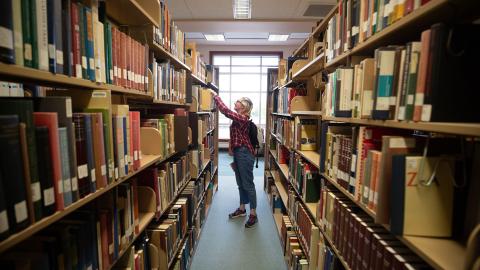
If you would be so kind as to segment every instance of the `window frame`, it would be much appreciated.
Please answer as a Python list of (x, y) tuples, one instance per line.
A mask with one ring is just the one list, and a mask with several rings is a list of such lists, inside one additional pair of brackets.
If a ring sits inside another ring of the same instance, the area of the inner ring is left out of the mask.
[[(251, 74), (259, 74), (261, 83), (262, 81), (262, 77), (263, 75), (262, 70), (263, 64), (261, 60), (259, 67), (260, 67), (260, 72), (250, 73), (246, 72), (234, 73), (232, 71), (232, 67), (231, 56), (260, 56), (258, 57), (266, 56), (277, 56), (280, 61), (283, 57), (283, 51), (209, 51), (209, 62), (213, 65), (213, 60), (215, 56), (230, 56), (230, 62), (229, 67), (230, 71), (228, 72), (230, 79), (230, 85), (229, 94), (231, 98), (232, 93), (243, 93), (246, 91), (232, 91), (231, 87), (232, 79), (232, 74), (239, 75), (246, 74), (244, 75)], [(262, 107), (262, 103), (260, 99), (259, 104), (259, 109), (258, 116), (260, 121), (262, 116), (261, 110), (266, 109)], [(231, 120), (228, 119), (228, 123), (219, 123), (219, 129), (227, 127), (231, 124)], [(260, 82), (260, 86), (258, 93), (257, 91), (250, 93), (257, 93), (261, 98), (263, 93), (267, 93), (267, 91), (262, 91), (262, 87)], [(261, 127), (266, 128), (266, 123), (262, 123), (258, 126)], [(231, 104), (225, 104), (230, 108)]]

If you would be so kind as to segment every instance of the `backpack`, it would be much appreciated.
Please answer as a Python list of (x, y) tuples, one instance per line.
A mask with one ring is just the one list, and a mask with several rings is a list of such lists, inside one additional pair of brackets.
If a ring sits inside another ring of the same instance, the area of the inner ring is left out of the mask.
[(256, 158), (256, 168), (258, 168), (258, 151), (260, 148), (260, 141), (263, 142), (263, 132), (261, 129), (258, 133), (259, 129), (251, 119), (249, 122), (249, 128), (248, 133), (250, 142), (254, 149)]

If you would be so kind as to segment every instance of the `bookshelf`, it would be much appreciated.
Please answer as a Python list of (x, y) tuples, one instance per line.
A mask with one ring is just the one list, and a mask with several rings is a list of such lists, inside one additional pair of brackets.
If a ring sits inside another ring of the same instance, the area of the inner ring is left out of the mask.
[[(267, 105), (267, 126), (266, 177), (271, 173), (273, 180), (272, 185), (279, 186), (281, 175), (287, 180), (287, 187), (282, 190), (289, 190), (295, 199), (301, 202), (318, 227), (321, 228), (320, 220), (316, 217), (318, 204), (305, 203), (296, 188), (296, 184), (292, 180), (293, 176), (288, 174), (288, 167), (279, 164), (277, 157), (283, 154), (271, 149), (283, 150), (285, 156), (299, 155), (302, 161), (310, 164), (319, 170), (326, 164), (321, 164), (321, 149), (310, 151), (301, 151), (289, 148), (276, 135), (278, 125), (285, 129), (284, 120), (277, 122), (276, 119), (292, 119), (298, 117), (316, 118), (322, 124), (332, 124), (332, 134), (336, 135), (335, 127), (356, 128), (365, 127), (369, 128), (380, 127), (388, 129), (399, 134), (409, 134), (421, 138), (449, 138), (454, 137), (470, 143), (477, 142), (480, 135), (480, 123), (471, 123), (466, 121), (450, 122), (441, 121), (435, 122), (404, 120), (379, 120), (348, 117), (334, 117), (335, 113), (327, 110), (328, 115), (324, 113), (324, 101), (331, 97), (325, 81), (318, 82), (320, 73), (333, 73), (340, 67), (353, 67), (368, 57), (373, 57), (375, 50), (382, 46), (403, 45), (411, 41), (419, 41), (421, 32), (438, 22), (457, 23), (460, 17), (463, 22), (470, 22), (479, 16), (477, 5), (466, 1), (461, 3), (447, 0), (431, 0), (385, 25), (382, 30), (366, 37), (343, 51), (335, 52), (336, 56), (329, 55), (328, 40), (330, 20), (337, 16), (342, 2), (338, 3), (312, 31), (307, 39), (291, 55), (307, 57), (309, 61), (293, 74), (292, 80), (282, 85), (275, 81), (276, 77), (281, 78), (292, 71), (286, 70), (284, 74), (278, 74), (269, 81)], [(393, 235), (390, 224), (377, 223), (420, 259), (434, 269), (457, 269), (465, 264), (469, 247), (456, 237), (426, 237), (403, 235)], [(335, 172), (335, 180), (324, 172), (319, 172), (319, 179), (329, 192), (336, 194), (372, 222), (379, 216), (367, 206), (356, 200), (356, 196), (345, 188), (345, 180)], [(301, 81), (307, 85), (307, 97), (313, 91), (316, 96), (322, 96), (322, 101), (308, 109), (288, 108), (290, 113), (281, 113), (274, 110), (274, 104), (293, 104), (293, 99), (286, 101), (279, 98), (275, 100), (285, 88), (295, 88)], [(344, 256), (332, 239), (320, 229), (325, 242), (345, 269), (351, 269)], [(325, 48), (317, 55), (312, 55), (314, 44), (323, 36)], [(286, 200), (280, 196), (286, 208), (286, 214), (290, 216)], [(338, 139), (353, 134), (339, 132)], [(463, 216), (459, 220), (449, 221), (453, 223), (462, 222)], [(310, 88), (311, 80), (315, 81), (315, 86)], [(297, 128), (295, 127), (291, 134), (297, 134)], [(334, 161), (324, 157), (326, 163)], [(277, 222), (281, 223), (281, 219), (274, 216)], [(288, 152), (279, 146), (287, 147)], [(347, 36), (350, 38), (350, 28)], [(330, 47), (337, 47), (335, 43)], [(440, 148), (436, 152), (444, 150)]]
[[(140, 138), (140, 121), (147, 119), (157, 119), (167, 114), (171, 115), (179, 109), (190, 110), (194, 105), (191, 99), (192, 95), (191, 84), (198, 84), (218, 91), (218, 87), (213, 84), (208, 84), (190, 73), (190, 67), (176, 56), (174, 52), (177, 46), (170, 51), (164, 47), (143, 36), (136, 35), (134, 29), (141, 28), (144, 34), (153, 29), (162, 25), (162, 8), (163, 2), (154, 0), (109, 0), (105, 1), (90, 1), (82, 2), (82, 6), (88, 9), (92, 4), (100, 2), (105, 5), (105, 15), (109, 22), (113, 23), (114, 27), (131, 38), (132, 44), (143, 45), (148, 45), (149, 51), (154, 60), (168, 60), (175, 70), (184, 72), (187, 76), (185, 84), (186, 96), (172, 100), (181, 100), (181, 102), (166, 101), (153, 99), (153, 80), (148, 75), (147, 69), (148, 61), (142, 67), (140, 61), (134, 63), (137, 70), (128, 75), (132, 87), (127, 87), (80, 78), (27, 67), (20, 65), (0, 63), (0, 80), (8, 82), (29, 83), (40, 87), (50, 96), (62, 95), (71, 97), (72, 109), (74, 113), (81, 112), (85, 109), (98, 109), (105, 110), (105, 114), (112, 118), (114, 106), (128, 105), (127, 113), (135, 112), (142, 116), (138, 120), (139, 129), (135, 131)], [(112, 176), (113, 180), (108, 179), (106, 184), (74, 201), (63, 209), (37, 220), (22, 230), (11, 234), (6, 238), (0, 241), (0, 255), (8, 255), (10, 251), (17, 252), (17, 247), (22, 243), (46, 232), (49, 227), (56, 226), (76, 215), (94, 209), (99, 212), (106, 209), (97, 209), (98, 205), (107, 197), (116, 196), (118, 190), (127, 187), (133, 189), (134, 182), (139, 182), (139, 176), (154, 168), (162, 169), (174, 163), (184, 161), (190, 169), (192, 161), (189, 155), (190, 143), (185, 149), (176, 149), (163, 154), (133, 153), (133, 136), (128, 144), (131, 151), (132, 159), (137, 160), (137, 155), (142, 157), (138, 165), (131, 161), (124, 176), (116, 177)], [(131, 200), (131, 207), (138, 203), (138, 232), (134, 232), (129, 236), (131, 241), (125, 244), (118, 252), (118, 256), (103, 269), (114, 269), (132, 249), (145, 233), (154, 220), (165, 217), (194, 180), (207, 175), (206, 172), (212, 170), (208, 182), (195, 208), (195, 215), (204, 212), (208, 214), (208, 208), (213, 195), (218, 189), (218, 145), (216, 141), (209, 150), (209, 156), (202, 162), (202, 169), (198, 175), (185, 174), (183, 179), (172, 179), (172, 186), (174, 180), (181, 184), (176, 187), (171, 198), (158, 214), (155, 210), (155, 191), (142, 185), (138, 185), (138, 201)], [(217, 139), (218, 112), (214, 108), (209, 112), (204, 113), (214, 115), (213, 128), (209, 129), (207, 135)], [(179, 254), (193, 228), (188, 228), (174, 253)], [(109, 143), (105, 138), (112, 135), (113, 127), (110, 119), (110, 124), (104, 124), (104, 139), (103, 143)], [(187, 137), (182, 129), (181, 136), (174, 136), (176, 146), (183, 148), (183, 142), (177, 141)], [(140, 152), (143, 147), (148, 148), (151, 141), (142, 139), (138, 146)], [(100, 62), (107, 61), (103, 56), (91, 55)], [(168, 266), (173, 266), (177, 258), (175, 255)], [(103, 146), (91, 146), (103, 151)], [(107, 32), (101, 41), (107, 43), (106, 38)], [(6, 11), (2, 10), (0, 16), (4, 16)], [(125, 138), (125, 149), (127, 149), (127, 138)], [(156, 141), (155, 144), (162, 144), (162, 141)], [(107, 152), (101, 154), (106, 158)], [(137, 54), (135, 59), (142, 58)], [(95, 219), (99, 218), (94, 211)], [(140, 86), (143, 82), (146, 87)], [(119, 136), (118, 132), (113, 136)], [(102, 166), (101, 171), (106, 170)], [(71, 1), (60, 1), (66, 3)], [(96, 132), (93, 136), (100, 134)], [(206, 202), (208, 196), (210, 201)], [(127, 126), (125, 121), (125, 131)]]

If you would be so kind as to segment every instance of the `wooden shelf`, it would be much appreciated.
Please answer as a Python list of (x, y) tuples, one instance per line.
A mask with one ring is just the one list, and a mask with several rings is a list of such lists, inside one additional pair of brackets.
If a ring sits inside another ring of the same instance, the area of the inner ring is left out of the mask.
[(204, 162), (203, 161), (202, 168), (198, 174), (195, 178), (191, 178), (194, 179), (199, 179), (203, 173), (210, 162), (212, 160), (208, 160)]
[(213, 111), (214, 113), (215, 109), (210, 110), (212, 111), (200, 111), (196, 112), (196, 114), (201, 115), (210, 115)]
[(179, 106), (191, 106), (187, 103), (182, 103), (169, 101), (157, 100), (153, 100), (153, 103), (156, 104), (166, 105)]
[(198, 77), (192, 73), (191, 75), (193, 83), (193, 84), (200, 85), (203, 87), (205, 87), (208, 85), (205, 82)]
[(317, 168), (319, 169), (320, 167), (320, 154), (315, 151), (309, 151), (295, 150), (295, 151)]
[(289, 172), (289, 168), (287, 164), (280, 164), (278, 163), (280, 169), (283, 175), (287, 180), (288, 178)]
[(291, 113), (292, 117), (293, 115), (308, 116), (319, 116), (320, 118), (321, 114), (321, 111), (292, 111)]
[(319, 72), (324, 68), (325, 58), (325, 53), (321, 53), (320, 55), (315, 58), (307, 64), (295, 74), (293, 74), (292, 80), (295, 81), (305, 80), (308, 79), (314, 75)]
[(139, 170), (130, 173), (123, 178), (118, 180), (99, 190), (86, 196), (67, 207), (62, 211), (56, 211), (53, 215), (46, 217), (23, 230), (11, 236), (0, 243), (0, 253), (1, 253), (35, 234), (41, 230), (58, 221), (69, 214), (75, 211), (109, 191), (120, 184), (126, 181), (146, 168), (155, 163), (162, 161), (160, 156), (148, 155), (143, 155), (141, 161), (141, 166)]
[(142, 97), (146, 99), (150, 99), (153, 100), (153, 97), (150, 95), (146, 93), (139, 90), (126, 88), (119, 86), (108, 84), (104, 84), (103, 86), (107, 89), (111, 90), (112, 92), (117, 93), (129, 95), (137, 97)]
[(276, 171), (272, 171), (272, 175), (274, 179), (274, 183), (283, 202), (286, 207), (288, 204), (288, 194), (284, 186), (283, 185), (281, 180), (277, 172)]
[(208, 82), (207, 85), (208, 87), (218, 93), (219, 91), (219, 87), (217, 85), (213, 84), (210, 82)]
[(333, 117), (325, 116), (321, 118), (324, 120), (350, 123), (364, 125), (369, 125), (386, 127), (403, 129), (416, 130), (451, 134), (469, 136), (480, 136), (480, 123), (452, 123), (430, 122), (397, 121), (393, 120), (373, 120), (367, 119), (345, 118)]
[(146, 229), (148, 225), (153, 219), (155, 215), (155, 213), (151, 212), (153, 213), (139, 213), (139, 233), (134, 236), (133, 240), (129, 243), (128, 247), (120, 251), (119, 254), (118, 258), (110, 265), (108, 269), (113, 269), (117, 262), (122, 258), (125, 253), (135, 241), (142, 232)]
[(292, 55), (297, 57), (300, 52), (301, 51), (307, 46), (308, 46), (310, 38), (311, 38), (311, 34), (309, 34), (309, 35), (300, 46), (301, 47), (299, 47), (294, 51)]
[(172, 65), (173, 65), (178, 69), (183, 69), (189, 71), (190, 71), (190, 69), (186, 64), (181, 61), (175, 56), (160, 45), (156, 43), (151, 43), (153, 44), (149, 44), (151, 49), (153, 50), (157, 57), (163, 58), (169, 60)]
[(321, 32), (327, 29), (329, 20), (334, 16), (338, 8), (338, 3), (337, 3), (322, 20), (320, 24), (313, 30), (311, 35), (317, 37), (320, 33)]
[(273, 213), (274, 221), (276, 225), (279, 235), (281, 235), (281, 228), (282, 224), (283, 214), (279, 213)]
[(2, 63), (0, 63), (0, 79), (8, 81), (12, 81), (21, 83), (28, 82), (37, 83), (41, 85), (49, 86), (70, 88), (85, 89), (97, 89), (106, 90), (105, 85), (99, 83), (93, 82), (89, 80), (72, 77), (61, 74), (54, 74), (50, 72), (21, 66)]
[(326, 175), (322, 173), (321, 176), (333, 185), (337, 189), (340, 191), (353, 202), (372, 218), (375, 219), (376, 215), (373, 211), (364, 205), (360, 202), (357, 201), (352, 194), (347, 191), (342, 187), (335, 181)]
[(160, 5), (158, 1), (140, 0), (106, 0), (107, 8), (106, 6), (107, 16), (122, 25), (136, 26), (152, 24), (159, 27), (160, 23), (159, 21), (160, 17)]
[[(327, 64), (327, 69), (331, 70), (332, 68), (345, 63), (348, 56), (357, 55), (371, 55), (375, 49), (379, 47), (393, 44), (402, 41), (401, 36), (405, 34), (409, 37), (415, 32), (409, 30), (413, 28), (420, 30), (425, 26), (429, 26), (440, 20), (444, 20), (448, 17), (442, 15), (448, 15), (449, 8), (453, 8), (449, 0), (433, 0), (420, 7), (404, 17), (370, 37), (365, 41), (359, 44), (349, 51), (345, 52), (337, 57)], [(451, 17), (453, 12), (450, 9)], [(418, 40), (419, 35), (417, 37)]]
[(281, 140), (274, 134), (272, 132), (271, 135), (274, 139), (275, 137), (275, 139), (278, 143), (282, 144)]
[(273, 112), (270, 114), (283, 117), (290, 117), (291, 119), (292, 115), (291, 114), (285, 113), (279, 113)]
[(444, 239), (424, 237), (403, 236), (399, 238), (403, 243), (417, 254), (428, 263), (436, 269), (441, 269), (450, 270), (459, 269), (463, 267), (465, 263), (466, 253), (466, 248), (456, 241), (448, 239)]

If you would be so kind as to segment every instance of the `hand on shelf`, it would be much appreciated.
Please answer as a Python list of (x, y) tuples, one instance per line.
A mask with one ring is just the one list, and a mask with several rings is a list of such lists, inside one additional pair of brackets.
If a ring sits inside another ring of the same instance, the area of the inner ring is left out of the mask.
[(208, 89), (212, 94), (214, 97), (218, 95), (217, 92), (213, 91), (215, 90), (209, 89)]

